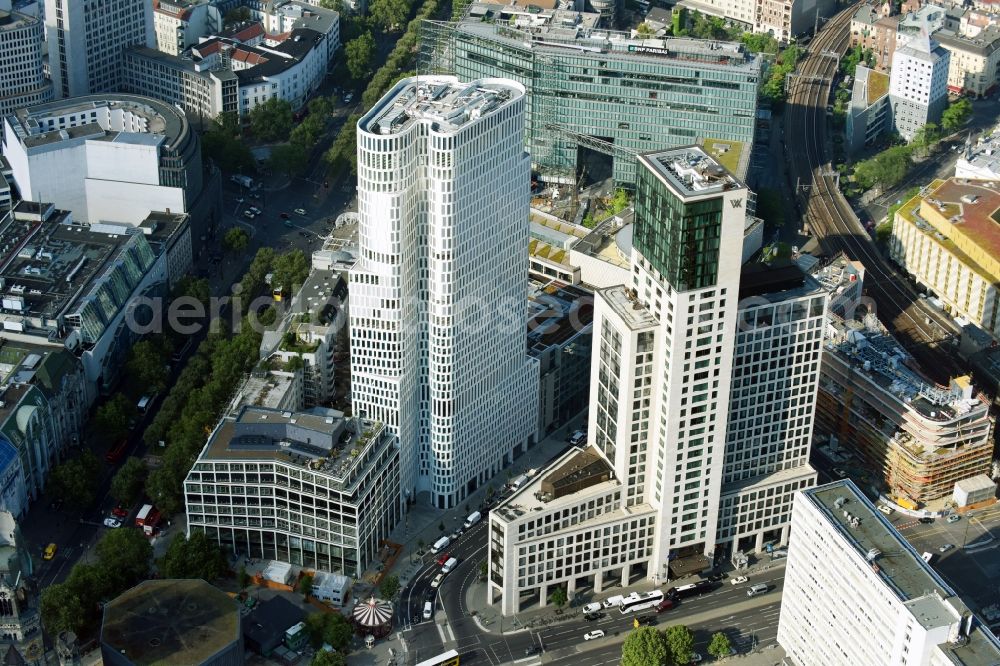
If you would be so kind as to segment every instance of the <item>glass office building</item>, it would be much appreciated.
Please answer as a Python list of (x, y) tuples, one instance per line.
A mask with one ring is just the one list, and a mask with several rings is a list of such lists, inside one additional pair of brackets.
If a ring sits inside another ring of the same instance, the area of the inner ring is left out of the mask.
[(420, 73), (451, 73), (464, 80), (494, 77), (511, 78), (524, 85), (528, 94), (526, 140), (534, 168), (547, 180), (574, 183), (581, 146), (612, 155), (614, 181), (632, 187), (635, 182), (635, 154), (715, 140), (732, 143), (734, 171), (741, 176), (746, 170), (753, 141), (758, 92), (763, 66), (761, 58), (737, 43), (681, 38), (640, 40), (623, 33), (600, 29), (599, 15), (560, 10), (533, 10), (472, 3), (464, 19), (456, 22), (425, 22), (421, 38)]

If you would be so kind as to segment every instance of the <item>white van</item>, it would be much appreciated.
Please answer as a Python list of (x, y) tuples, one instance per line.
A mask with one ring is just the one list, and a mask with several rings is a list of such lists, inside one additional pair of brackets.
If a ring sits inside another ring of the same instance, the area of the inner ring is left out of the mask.
[(143, 395), (140, 399), (137, 404), (137, 408), (140, 413), (145, 413), (155, 397), (155, 393), (154, 395)]
[(747, 596), (752, 597), (768, 592), (768, 586), (762, 583), (758, 583), (751, 586), (747, 591)]
[(432, 618), (433, 612), (433, 604), (430, 600), (424, 603), (423, 612), (423, 619), (428, 620)]
[(458, 562), (457, 558), (451, 557), (453, 558), (449, 558), (443, 566), (441, 570), (442, 573), (447, 574), (451, 572), (457, 566)]
[(619, 606), (624, 600), (625, 597), (622, 595), (616, 595), (604, 600), (603, 605), (605, 609), (607, 609)]
[(480, 511), (475, 511), (468, 516), (464, 523), (464, 528), (467, 529), (471, 527), (480, 521), (482, 517)]
[(449, 537), (442, 537), (432, 545), (431, 550), (432, 554), (436, 554), (446, 548), (450, 545), (451, 541)]
[(921, 556), (924, 561), (929, 564), (930, 564), (934, 556), (932, 553), (928, 552), (924, 552)]
[(527, 475), (521, 475), (516, 478), (509, 484), (512, 491), (516, 491), (528, 481)]

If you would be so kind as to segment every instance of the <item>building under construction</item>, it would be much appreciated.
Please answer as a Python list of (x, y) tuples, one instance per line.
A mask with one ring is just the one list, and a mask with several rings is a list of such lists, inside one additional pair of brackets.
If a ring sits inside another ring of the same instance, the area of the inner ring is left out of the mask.
[(994, 422), (986, 398), (976, 394), (968, 377), (953, 378), (950, 387), (941, 387), (923, 378), (913, 366), (912, 359), (870, 314), (863, 323), (834, 321), (823, 358), (815, 426), (817, 435), (854, 453), (867, 469), (881, 476), (889, 495), (908, 504), (907, 500), (920, 504), (951, 495), (956, 482), (990, 471), (993, 451), (992, 434)]
[(422, 29), (418, 73), (456, 74), (461, 80), (500, 77), (516, 80), (527, 88), (526, 140), (535, 168), (547, 182), (576, 183), (588, 151), (612, 157), (612, 173), (591, 175), (596, 180), (609, 175), (619, 184), (630, 186), (635, 180), (634, 154), (699, 143), (734, 174), (744, 177), (753, 143), (758, 92), (762, 74), (762, 59), (738, 43), (683, 38), (645, 39), (601, 28), (601, 14), (543, 8), (534, 5), (475, 2), (469, 5), (463, 19), (454, 22), (426, 21)]

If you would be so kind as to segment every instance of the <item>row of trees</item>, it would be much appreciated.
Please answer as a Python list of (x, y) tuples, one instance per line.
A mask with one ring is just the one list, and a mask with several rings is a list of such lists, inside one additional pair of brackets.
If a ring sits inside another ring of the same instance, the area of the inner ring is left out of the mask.
[[(189, 361), (144, 434), (146, 442), (151, 445), (161, 441), (166, 443), (161, 466), (150, 473), (145, 485), (146, 493), (164, 513), (173, 514), (183, 509), (182, 482), (223, 410), (230, 400), (234, 389), (257, 360), (261, 335), (240, 318), (241, 323), (235, 332), (215, 329), (209, 333)], [(301, 285), (308, 275), (309, 263), (300, 249), (279, 256), (270, 248), (260, 248), (240, 283), (239, 318), (245, 317), (252, 300), (264, 292), (266, 274), (273, 273), (276, 283), (286, 285)]]
[(870, 49), (865, 49), (859, 44), (848, 51), (843, 57), (840, 62), (840, 69), (842, 73), (852, 77), (855, 76), (857, 66), (862, 63), (871, 68), (875, 66), (874, 52)]
[[(441, 0), (424, 0), (422, 4), (412, 4), (410, 12), (417, 10), (385, 62), (371, 77), (362, 96), (362, 103), (365, 108), (369, 108), (393, 85), (402, 78), (412, 75), (417, 51), (419, 31), (423, 20), (434, 17), (441, 8)], [(347, 119), (325, 157), (331, 168), (338, 170), (350, 169), (351, 173), (356, 173), (356, 125), (361, 116), (354, 114)], [(364, 80), (373, 69), (375, 46), (373, 37), (369, 42), (370, 33), (362, 32), (356, 39), (364, 39), (351, 49), (351, 42), (345, 45), (345, 53), (351, 76), (357, 80)], [(364, 59), (370, 52), (371, 58)]]
[(870, 158), (859, 162), (854, 167), (853, 175), (855, 185), (864, 191), (878, 186), (883, 189), (891, 188), (903, 181), (912, 165), (912, 157), (925, 153), (935, 146), (943, 136), (952, 134), (968, 122), (972, 112), (971, 103), (964, 97), (951, 104), (943, 113), (940, 124), (928, 123), (919, 129), (909, 144), (892, 146)]
[(761, 98), (776, 104), (784, 101), (786, 93), (786, 77), (795, 70), (798, 61), (803, 53), (797, 45), (791, 44), (784, 49), (778, 54), (774, 63), (768, 71), (768, 77), (761, 87)]
[[(650, 626), (639, 627), (629, 634), (622, 646), (621, 666), (680, 666), (689, 664), (694, 654), (694, 635), (688, 627), (676, 624), (662, 631)], [(731, 643), (725, 633), (719, 632), (712, 636), (708, 649), (709, 654), (719, 659), (729, 656), (732, 651)]]

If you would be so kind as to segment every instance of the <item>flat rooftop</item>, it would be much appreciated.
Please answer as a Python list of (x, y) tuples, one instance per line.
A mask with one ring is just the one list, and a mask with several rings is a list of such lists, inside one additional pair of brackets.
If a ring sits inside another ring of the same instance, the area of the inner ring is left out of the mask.
[(381, 424), (356, 418), (345, 418), (342, 413), (335, 410), (322, 410), (310, 412), (292, 412), (254, 406), (244, 406), (237, 416), (223, 419), (212, 433), (199, 461), (276, 460), (343, 480), (359, 462), (364, 461), (366, 451), (377, 446), (382, 440), (383, 430)]
[(499, 79), (484, 79), (463, 83), (453, 76), (420, 76), (403, 80), (359, 122), (360, 127), (367, 132), (384, 135), (397, 134), (416, 121), (433, 122), (435, 132), (455, 132), (467, 123), (497, 111), (513, 100), (523, 96), (524, 90), (520, 85), (512, 82), (506, 84)]
[(843, 480), (802, 491), (804, 497), (820, 509), (830, 523), (854, 549), (857, 556), (864, 560), (871, 555), (880, 579), (892, 590), (900, 601), (911, 605), (911, 609), (925, 627), (941, 626), (943, 613), (952, 616), (938, 597), (953, 597), (954, 593), (940, 576), (921, 558), (919, 554), (857, 488), (851, 481)]
[(91, 282), (96, 277), (113, 264), (131, 236), (96, 232), (84, 225), (66, 224), (68, 213), (56, 211), (43, 222), (23, 217), (35, 217), (29, 212), (38, 206), (23, 206), (19, 204), (14, 213), (0, 221), (0, 246), (6, 249), (0, 260), (0, 280), (2, 285), (3, 301), (0, 313), (49, 317), (54, 317), (62, 313)]
[(681, 198), (698, 197), (746, 187), (715, 159), (707, 154), (702, 148), (695, 146), (685, 147), (641, 154), (637, 159), (667, 184)]
[(943, 181), (936, 181), (924, 197), (925, 200), (933, 199), (941, 202), (945, 208), (944, 214), (953, 210), (960, 218), (953, 223), (993, 257), (1000, 257), (1000, 181), (979, 181), (950, 178)]
[(572, 23), (566, 20), (564, 14), (554, 12), (541, 23), (515, 19), (514, 26), (504, 20), (505, 12), (492, 9), (487, 4), (487, 11), (484, 15), (468, 16), (452, 26), (455, 30), (473, 36), (505, 43), (515, 48), (565, 54), (571, 50), (581, 55), (588, 55), (596, 59), (626, 59), (647, 62), (656, 66), (677, 67), (691, 67), (740, 71), (750, 74), (759, 73), (763, 58), (748, 51), (741, 43), (680, 37), (670, 38), (638, 39), (627, 33), (592, 26), (585, 13), (567, 12), (576, 16)]
[(151, 666), (204, 663), (221, 650), (241, 641), (239, 608), (235, 600), (224, 592), (200, 579), (185, 580), (146, 580), (118, 596), (105, 606), (101, 634), (102, 643), (131, 663)]
[(556, 281), (553, 281), (529, 293), (529, 309), (531, 313), (528, 324), (528, 353), (534, 355), (553, 345), (560, 345), (571, 339), (593, 321), (593, 294), (586, 289)]
[[(804, 498), (820, 510), (831, 524), (853, 547), (858, 557), (871, 563), (873, 570), (923, 627), (928, 629), (954, 625), (970, 610), (964, 602), (899, 533), (851, 481), (843, 480), (802, 491)], [(936, 647), (953, 663), (965, 666), (995, 666), (1000, 663), (1000, 641), (990, 632), (984, 629), (977, 617), (965, 639), (954, 643), (944, 642)]]
[(880, 324), (868, 318), (863, 324), (856, 321), (832, 322), (833, 333), (826, 344), (826, 353), (834, 354), (862, 372), (864, 377), (874, 383), (928, 420), (945, 422), (977, 410), (983, 411), (985, 416), (986, 402), (975, 396), (967, 377), (953, 380), (953, 386), (948, 388), (942, 387), (923, 377), (914, 367), (915, 361)]
[(618, 316), (633, 330), (648, 329), (658, 325), (658, 321), (654, 315), (632, 295), (631, 289), (622, 285), (603, 289), (598, 292), (604, 296), (605, 301)]

